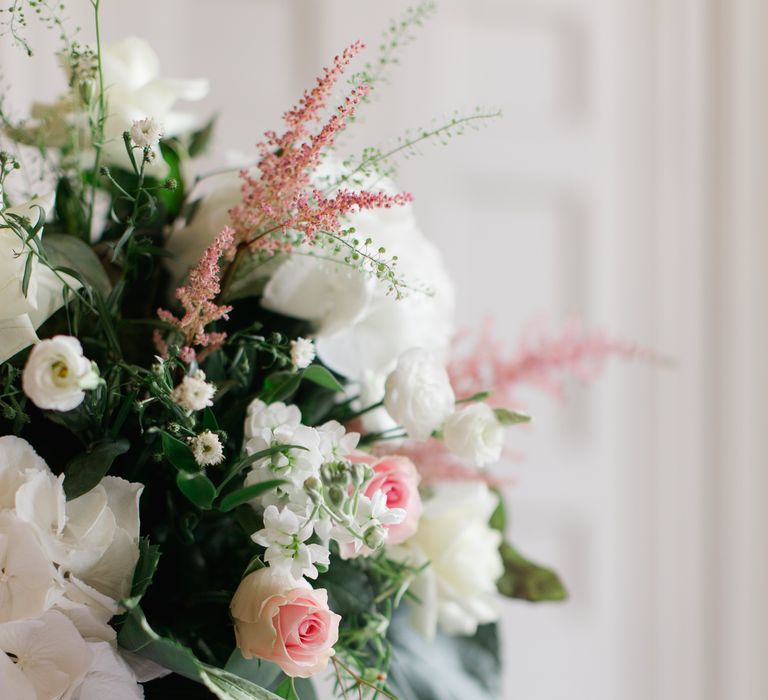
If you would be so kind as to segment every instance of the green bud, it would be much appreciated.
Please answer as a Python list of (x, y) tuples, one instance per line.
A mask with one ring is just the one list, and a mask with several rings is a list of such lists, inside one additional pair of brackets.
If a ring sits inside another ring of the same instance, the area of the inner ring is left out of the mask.
[(384, 544), (386, 537), (386, 532), (383, 526), (377, 524), (369, 527), (364, 534), (363, 541), (366, 546), (373, 550), (377, 550)]

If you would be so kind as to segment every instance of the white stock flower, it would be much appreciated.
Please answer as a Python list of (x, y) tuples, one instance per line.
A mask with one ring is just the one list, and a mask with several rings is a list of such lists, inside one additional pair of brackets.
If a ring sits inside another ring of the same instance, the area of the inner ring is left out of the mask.
[(410, 588), (418, 600), (412, 604), (412, 618), (418, 630), (428, 638), (433, 638), (438, 624), (443, 632), (450, 635), (473, 635), (479, 625), (498, 620), (496, 583), (503, 573), (503, 565), (499, 551), (502, 535), (489, 526), (489, 521), (499, 499), (483, 482), (445, 482), (434, 486), (432, 496), (423, 501), (423, 509), (417, 533), (401, 547), (391, 548), (390, 555), (416, 566), (430, 562)]
[(61, 612), (50, 610), (38, 618), (0, 624), (0, 687), (3, 691), (2, 697), (15, 700), (75, 700), (75, 694), (92, 661), (92, 653), (73, 624)]
[(202, 466), (208, 466), (220, 464), (224, 457), (224, 453), (222, 444), (218, 435), (209, 430), (205, 430), (192, 439), (190, 445), (195, 459), (198, 464)]
[(69, 411), (80, 405), (84, 399), (86, 390), (93, 389), (98, 385), (99, 377), (94, 364), (84, 356), (82, 346), (76, 338), (70, 336), (58, 335), (52, 338), (40, 341), (32, 349), (22, 374), (22, 386), (25, 393), (36, 406), (43, 409), (62, 411)]
[(296, 405), (287, 405), (281, 402), (267, 404), (259, 399), (254, 399), (248, 406), (245, 424), (245, 438), (249, 439), (260, 433), (262, 429), (266, 428), (272, 431), (282, 426), (293, 427), (299, 426), (301, 422), (301, 413)]
[(39, 616), (53, 603), (59, 582), (56, 571), (49, 558), (40, 546), (36, 532), (32, 526), (20, 520), (10, 511), (0, 512), (0, 623)]
[(301, 487), (306, 479), (317, 474), (323, 459), (319, 450), (320, 438), (316, 429), (302, 425), (295, 426), (287, 425), (280, 425), (274, 431), (263, 427), (245, 442), (246, 453), (251, 455), (278, 445), (292, 445), (297, 448), (277, 452), (254, 463), (251, 471), (246, 478), (247, 485), (273, 479), (290, 479), (296, 487)]
[[(0, 217), (0, 303), (0, 363), (37, 341), (36, 329), (64, 304), (64, 281), (71, 289), (77, 289), (80, 285), (75, 279), (65, 274), (56, 275), (49, 267), (41, 263), (22, 242), (18, 234), (4, 223)], [(7, 209), (3, 212), (6, 217), (11, 214), (29, 219), (32, 224), (36, 223), (40, 214), (40, 206), (47, 215), (53, 210), (54, 197), (52, 193), (44, 197), (33, 199), (25, 204)], [(26, 296), (23, 291), (24, 274), (29, 255), (33, 255)], [(38, 243), (42, 236), (42, 229), (37, 235)]]
[(296, 340), (292, 340), (290, 344), (290, 354), (293, 365), (296, 369), (303, 369), (309, 366), (315, 358), (316, 352), (313, 341), (299, 336)]
[(163, 131), (162, 126), (151, 117), (147, 117), (133, 122), (129, 131), (132, 142), (137, 146), (141, 148), (148, 148), (152, 149), (156, 148), (163, 135)]
[(484, 403), (475, 403), (449, 416), (443, 427), (443, 439), (447, 447), (458, 457), (473, 462), (476, 466), (481, 467), (496, 462), (500, 459), (504, 441), (504, 429), (490, 406)]
[(336, 461), (342, 459), (352, 452), (357, 446), (360, 439), (360, 434), (356, 432), (347, 432), (346, 428), (338, 421), (332, 420), (321, 425), (316, 428), (320, 438), (319, 448), (325, 462)]
[(213, 405), (213, 397), (216, 391), (216, 387), (212, 384), (205, 381), (206, 377), (202, 370), (198, 370), (192, 375), (185, 376), (179, 385), (174, 388), (171, 397), (173, 401), (184, 409), (191, 412), (202, 410)]
[(345, 559), (371, 555), (386, 542), (387, 532), (386, 526), (396, 525), (404, 521), (406, 517), (406, 510), (399, 508), (388, 508), (387, 499), (383, 491), (378, 490), (369, 498), (363, 495), (359, 496), (358, 507), (354, 517), (354, 528), (363, 538), (357, 537), (342, 525), (335, 525), (331, 531), (331, 537), (340, 543), (340, 556)]
[(447, 372), (435, 355), (421, 348), (412, 348), (399, 356), (395, 370), (386, 379), (384, 403), (387, 411), (406, 431), (411, 438), (418, 440), (426, 440), (436, 430), (442, 426), (446, 418), (455, 411), (455, 396)]
[(288, 507), (280, 509), (271, 504), (264, 511), (264, 528), (252, 535), (253, 541), (266, 548), (265, 560), (270, 566), (288, 572), (295, 580), (305, 576), (313, 579), (318, 577), (317, 564), (329, 566), (329, 550), (320, 544), (304, 544), (313, 534), (313, 523)]

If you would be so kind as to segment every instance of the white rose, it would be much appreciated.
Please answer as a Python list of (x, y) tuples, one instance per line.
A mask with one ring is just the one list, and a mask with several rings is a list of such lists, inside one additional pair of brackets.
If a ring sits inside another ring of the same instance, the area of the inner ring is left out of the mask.
[(99, 379), (93, 363), (84, 357), (81, 343), (75, 337), (59, 335), (36, 344), (30, 354), (22, 375), (22, 385), (25, 393), (38, 408), (62, 411), (69, 411), (81, 404), (85, 396), (84, 390), (96, 388)]
[(443, 428), (443, 438), (446, 445), (457, 457), (473, 462), (478, 468), (498, 461), (501, 455), (504, 441), (504, 430), (491, 407), (484, 403), (476, 403), (453, 414), (447, 419)]
[[(75, 279), (63, 274), (59, 277), (45, 265), (24, 245), (16, 232), (0, 216), (0, 299), (0, 362), (4, 362), (13, 355), (37, 341), (36, 329), (64, 304), (64, 282), (75, 290), (80, 286)], [(55, 197), (51, 194), (44, 197), (33, 199), (25, 204), (5, 210), (4, 215), (12, 214), (28, 218), (34, 225), (40, 215), (40, 206), (47, 214), (53, 209)], [(24, 273), (29, 255), (33, 255), (30, 272), (27, 294), (23, 292)], [(42, 237), (42, 229), (36, 236)]]
[(421, 348), (413, 348), (400, 355), (396, 368), (386, 379), (384, 403), (387, 412), (405, 429), (409, 436), (417, 440), (426, 440), (433, 432), (441, 427), (446, 419), (455, 409), (455, 396), (446, 370), (433, 354)]
[(450, 635), (473, 635), (479, 625), (498, 620), (496, 581), (503, 575), (503, 564), (499, 551), (502, 535), (488, 526), (489, 520), (498, 503), (497, 497), (483, 482), (445, 482), (434, 487), (433, 496), (423, 501), (423, 509), (417, 533), (402, 547), (392, 548), (391, 555), (417, 566), (429, 562), (410, 589), (420, 602), (413, 603), (412, 614), (414, 625), (427, 638), (433, 638), (438, 624), (443, 632)]
[(2, 697), (17, 700), (72, 700), (92, 661), (92, 653), (73, 624), (60, 612), (51, 609), (39, 618), (0, 624), (0, 686)]

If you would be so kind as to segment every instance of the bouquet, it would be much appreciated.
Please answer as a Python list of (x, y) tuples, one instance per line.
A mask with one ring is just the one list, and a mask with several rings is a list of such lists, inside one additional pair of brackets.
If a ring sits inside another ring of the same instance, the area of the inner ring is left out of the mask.
[(98, 0), (93, 4), (97, 43), (87, 47), (67, 35), (59, 4), (27, 1), (5, 7), (6, 36), (28, 50), (25, 9), (62, 31), (63, 96), (19, 119), (2, 109), (4, 150), (0, 154), (0, 598), (0, 696), (17, 700), (77, 700), (153, 698), (290, 699), (316, 697), (318, 679), (328, 679), (338, 697), (417, 699), (492, 697), (499, 691), (498, 597), (559, 601), (567, 595), (555, 572), (526, 560), (504, 537), (503, 478), (491, 468), (502, 459), (506, 432), (530, 420), (518, 407), (513, 390), (526, 381), (557, 392), (564, 369), (587, 377), (605, 357), (634, 349), (571, 326), (562, 336), (527, 338), (517, 353), (505, 353), (488, 331), (457, 337), (453, 322), (454, 291), (437, 247), (418, 229), (408, 195), (393, 180), (400, 157), (497, 116), (480, 110), (407, 134), (393, 145), (343, 157), (334, 147), (433, 7), (421, 4), (387, 29), (379, 58), (351, 69), (363, 47), (358, 41), (344, 50), (284, 117), (282, 130), (266, 132), (250, 163), (214, 174), (201, 173), (195, 159), (207, 149), (214, 127), (175, 110), (177, 101), (203, 98), (207, 81), (163, 79), (155, 52), (139, 37), (102, 46)]

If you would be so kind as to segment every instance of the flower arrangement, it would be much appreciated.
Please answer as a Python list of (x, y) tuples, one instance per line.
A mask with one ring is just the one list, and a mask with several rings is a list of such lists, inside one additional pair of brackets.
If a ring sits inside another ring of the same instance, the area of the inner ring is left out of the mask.
[(527, 560), (505, 540), (501, 479), (486, 469), (501, 460), (507, 431), (530, 418), (503, 405), (526, 380), (553, 390), (563, 369), (585, 375), (594, 362), (635, 349), (572, 329), (560, 339), (526, 340), (517, 356), (507, 357), (487, 333), (459, 343), (453, 325), (453, 289), (437, 248), (417, 227), (408, 195), (393, 183), (398, 156), (498, 115), (478, 111), (406, 136), (390, 149), (371, 148), (344, 159), (333, 150), (338, 138), (433, 7), (423, 3), (389, 28), (380, 58), (352, 75), (336, 103), (333, 92), (364, 46), (357, 41), (339, 55), (283, 119), (284, 130), (265, 134), (252, 167), (195, 178), (195, 158), (207, 147), (213, 128), (174, 110), (177, 101), (200, 99), (207, 81), (162, 79), (153, 49), (136, 37), (103, 47), (99, 29), (100, 0), (92, 0), (97, 42), (90, 48), (69, 39), (56, 3), (17, 0), (3, 10), (8, 36), (24, 47), (25, 9), (62, 30), (66, 90), (56, 104), (36, 105), (26, 120), (2, 113), (4, 150), (0, 153), (0, 559), (0, 696), (17, 700), (73, 700), (187, 697), (232, 700), (315, 698), (314, 678), (330, 676), (339, 697), (436, 698), (492, 697), (498, 689), (498, 595), (534, 601), (562, 600), (566, 593), (556, 574)]

